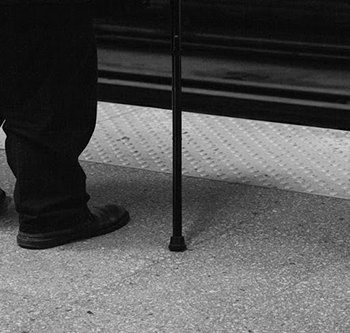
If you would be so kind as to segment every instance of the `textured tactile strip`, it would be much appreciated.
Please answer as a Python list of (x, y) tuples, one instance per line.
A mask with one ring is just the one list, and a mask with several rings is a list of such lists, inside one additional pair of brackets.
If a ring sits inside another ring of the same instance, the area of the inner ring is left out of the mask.
[[(183, 112), (183, 174), (220, 180), (338, 197), (350, 198), (350, 133), (343, 131), (222, 117)], [(100, 102), (98, 122), (94, 136), (81, 158), (87, 160), (164, 172), (172, 172), (172, 118), (171, 111), (151, 108), (105, 103)]]
[[(248, 184), (337, 197), (350, 198), (350, 132), (231, 118), (183, 112), (183, 174), (238, 183)], [(98, 119), (95, 132), (90, 143), (81, 156), (82, 160), (139, 168), (163, 172), (172, 172), (172, 111), (150, 108), (100, 102), (98, 106)], [(4, 148), (5, 135), (0, 131), (0, 148)]]
[[(104, 103), (100, 103), (98, 107), (103, 109), (104, 113), (99, 115), (98, 121), (94, 135), (89, 145), (80, 158), (87, 160), (152, 170), (170, 172), (172, 167), (172, 154), (171, 139), (172, 135), (171, 120), (171, 113), (165, 111), (146, 108), (135, 107), (127, 112), (120, 112), (118, 117), (113, 117), (113, 109), (108, 110), (108, 104)], [(129, 108), (129, 106), (119, 105), (120, 109)]]

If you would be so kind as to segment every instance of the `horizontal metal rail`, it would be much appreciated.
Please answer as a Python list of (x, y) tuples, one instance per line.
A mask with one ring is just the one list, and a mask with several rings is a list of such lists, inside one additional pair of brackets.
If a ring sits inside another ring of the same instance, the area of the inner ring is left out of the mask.
[[(236, 37), (202, 34), (184, 34), (182, 45), (185, 52), (189, 51), (193, 53), (214, 53), (222, 55), (248, 56), (277, 57), (280, 59), (292, 59), (310, 61), (317, 61), (337, 63), (350, 63), (350, 47), (345, 45), (336, 45), (313, 43), (265, 39)], [(140, 48), (168, 50), (170, 45), (169, 40), (169, 36), (164, 32), (146, 29), (131, 28), (100, 24), (95, 26), (96, 35), (99, 45), (110, 46), (116, 45), (131, 46), (136, 49)]]
[[(350, 130), (350, 94), (331, 90), (293, 87), (280, 85), (255, 83), (245, 83), (231, 81), (227, 83), (222, 80), (200, 80), (185, 78), (183, 82), (182, 98), (183, 110), (188, 111), (250, 119), (341, 129)], [(106, 101), (171, 109), (171, 78), (156, 76), (136, 74), (99, 70), (99, 99)]]
[[(227, 80), (215, 78), (203, 78), (187, 77), (182, 79), (182, 83), (184, 87), (208, 90), (215, 92), (243, 93), (247, 94), (289, 98), (331, 103), (338, 104), (350, 104), (350, 92), (341, 91), (332, 89), (313, 88), (276, 84), (252, 82), (245, 82), (238, 80)], [(109, 69), (104, 69), (100, 65), (99, 74), (99, 78), (109, 79), (112, 85), (114, 80), (133, 82), (137, 82), (141, 84), (153, 84), (167, 86), (171, 85), (171, 76), (145, 74), (133, 73), (129, 71), (113, 71)]]

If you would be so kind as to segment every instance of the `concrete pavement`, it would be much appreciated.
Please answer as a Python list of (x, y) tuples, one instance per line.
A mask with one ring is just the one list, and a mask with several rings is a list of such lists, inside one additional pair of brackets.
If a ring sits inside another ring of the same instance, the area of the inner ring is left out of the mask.
[[(163, 332), (312, 333), (350, 333), (350, 236), (350, 200), (224, 182), (201, 178), (183, 177), (184, 212), (184, 231), (189, 250), (183, 253), (171, 253), (167, 248), (171, 232), (171, 174), (92, 162), (81, 162), (88, 176), (88, 189), (92, 197), (91, 205), (114, 201), (121, 203), (130, 211), (131, 221), (129, 225), (112, 234), (43, 251), (24, 250), (16, 246), (17, 222), (13, 202), (0, 221), (0, 265), (0, 333), (21, 333), (142, 332)], [(14, 179), (6, 165), (4, 152), (0, 151), (0, 177), (3, 187), (10, 195), (13, 191)]]

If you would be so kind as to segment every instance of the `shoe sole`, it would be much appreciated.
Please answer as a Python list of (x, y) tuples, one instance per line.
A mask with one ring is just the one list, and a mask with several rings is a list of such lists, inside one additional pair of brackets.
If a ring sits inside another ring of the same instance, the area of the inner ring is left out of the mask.
[(118, 222), (112, 225), (107, 226), (106, 228), (102, 228), (89, 233), (84, 234), (83, 229), (74, 230), (67, 230), (58, 232), (50, 237), (44, 234), (40, 234), (32, 235), (19, 232), (17, 238), (17, 243), (20, 247), (28, 249), (46, 249), (70, 243), (80, 240), (88, 239), (110, 233), (119, 229), (124, 226), (129, 222), (130, 218), (129, 214), (126, 210), (125, 212), (118, 221)]

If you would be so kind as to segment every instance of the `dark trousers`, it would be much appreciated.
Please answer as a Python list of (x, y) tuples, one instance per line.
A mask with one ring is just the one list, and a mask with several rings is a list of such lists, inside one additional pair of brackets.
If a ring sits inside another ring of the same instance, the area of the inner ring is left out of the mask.
[(89, 196), (86, 191), (86, 176), (78, 161), (78, 157), (87, 145), (92, 135), (96, 120), (96, 93), (97, 71), (96, 50), (90, 6), (85, 3), (73, 5), (53, 4), (21, 5), (0, 5), (0, 118), (5, 120), (3, 127), (6, 134), (6, 151), (8, 163), (16, 178), (14, 197), (16, 208), (19, 214), (20, 230), (31, 233), (56, 230), (71, 226), (87, 218)]

